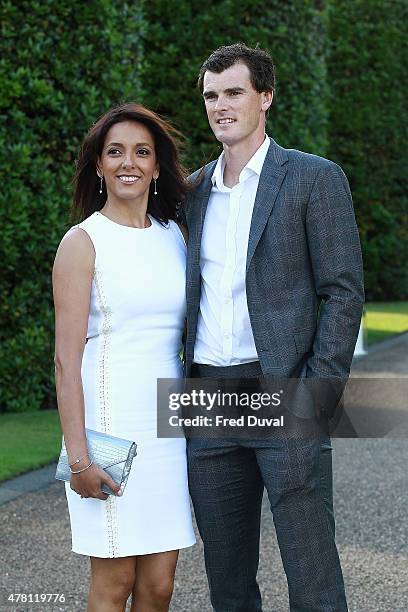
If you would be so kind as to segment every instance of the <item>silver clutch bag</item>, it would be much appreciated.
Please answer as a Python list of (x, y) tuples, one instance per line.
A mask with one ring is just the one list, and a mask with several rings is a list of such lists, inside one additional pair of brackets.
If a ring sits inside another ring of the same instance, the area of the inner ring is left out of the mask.
[[(134, 457), (137, 455), (136, 450), (137, 446), (135, 442), (123, 439), (104, 433), (89, 429), (85, 429), (86, 433), (88, 448), (88, 453), (91, 460), (109, 474), (112, 478), (121, 488), (123, 492), (126, 485)], [(71, 475), (64, 438), (55, 476), (56, 480), (70, 481)], [(101, 490), (108, 495), (114, 495), (111, 490), (106, 484), (102, 484)]]

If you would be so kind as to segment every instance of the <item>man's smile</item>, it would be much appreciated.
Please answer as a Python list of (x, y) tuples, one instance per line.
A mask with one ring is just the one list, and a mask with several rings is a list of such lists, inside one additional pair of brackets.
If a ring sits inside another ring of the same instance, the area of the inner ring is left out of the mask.
[(234, 123), (237, 120), (230, 118), (221, 118), (217, 120), (216, 119), (216, 123), (220, 125), (225, 125)]

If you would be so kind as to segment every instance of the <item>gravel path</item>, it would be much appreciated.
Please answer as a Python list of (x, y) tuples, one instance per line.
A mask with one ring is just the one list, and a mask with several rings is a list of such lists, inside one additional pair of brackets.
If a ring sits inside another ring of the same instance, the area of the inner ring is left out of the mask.
[[(408, 497), (408, 440), (389, 436), (382, 439), (334, 439), (334, 454), (335, 507), (337, 522), (337, 540), (345, 578), (350, 612), (406, 612), (408, 608), (408, 528), (407, 519)], [(3, 486), (3, 503), (0, 507), (1, 541), (1, 591), (0, 610), (21, 612), (44, 611), (84, 612), (89, 576), (88, 559), (71, 553), (69, 522), (62, 483), (54, 483), (41, 490), (23, 494), (12, 500), (9, 483)], [(263, 511), (261, 553), (259, 576), (265, 612), (286, 612), (288, 608), (286, 582), (275, 537), (271, 515), (265, 497)], [(202, 557), (202, 547), (200, 541), (196, 546), (181, 552), (171, 612), (211, 612)], [(408, 334), (388, 348), (372, 353), (355, 363), (354, 376), (408, 376)], [(7, 595), (11, 593), (63, 593), (67, 601), (63, 604), (7, 605)], [(403, 415), (407, 422), (408, 403)]]
[[(408, 533), (407, 518), (408, 496), (408, 444), (403, 440), (335, 440), (335, 499), (337, 522), (337, 539), (343, 566), (349, 602), (350, 612), (406, 612), (408, 608)], [(31, 611), (62, 610), (68, 612), (83, 612), (85, 605), (89, 572), (87, 559), (70, 552), (70, 531), (63, 487), (59, 482), (41, 491), (31, 493), (4, 504), (0, 509), (0, 519), (2, 527), (2, 600), (0, 610)], [(275, 538), (271, 516), (265, 498), (259, 579), (263, 595), (265, 612), (283, 612), (288, 609), (285, 580)], [(210, 612), (206, 582), (202, 559), (202, 548), (199, 544), (182, 552), (179, 563), (172, 612)], [(38, 593), (65, 593), (66, 604), (10, 606), (6, 605), (4, 594), (13, 592)]]

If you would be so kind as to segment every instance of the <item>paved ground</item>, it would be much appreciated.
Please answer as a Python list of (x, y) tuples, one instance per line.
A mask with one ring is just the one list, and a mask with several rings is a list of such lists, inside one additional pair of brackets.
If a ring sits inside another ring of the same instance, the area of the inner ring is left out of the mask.
[[(334, 439), (335, 506), (337, 521), (337, 540), (345, 577), (350, 612), (406, 612), (408, 608), (408, 531), (407, 518), (408, 496), (408, 443), (405, 434), (408, 418), (408, 392), (403, 395), (408, 375), (408, 333), (375, 349), (353, 365), (353, 377), (371, 377), (374, 382), (361, 388), (348, 402), (357, 410), (345, 417), (347, 428), (362, 434), (373, 403), (377, 432), (385, 438)], [(1, 583), (3, 599), (0, 603), (0, 611), (47, 611), (84, 612), (89, 574), (88, 560), (70, 552), (70, 536), (67, 512), (62, 483), (48, 484), (53, 468), (40, 472), (41, 479), (34, 474), (4, 484), (0, 488), (1, 560)], [(265, 612), (285, 612), (288, 608), (285, 579), (280, 560), (271, 517), (265, 498), (263, 512), (261, 552), (259, 579), (263, 595)], [(210, 612), (200, 543), (181, 553), (171, 612)], [(47, 605), (39, 604), (14, 606), (6, 605), (5, 594), (13, 593), (65, 593), (66, 604)], [(391, 379), (386, 387), (375, 380)], [(43, 486), (40, 490), (27, 493), (28, 489)]]

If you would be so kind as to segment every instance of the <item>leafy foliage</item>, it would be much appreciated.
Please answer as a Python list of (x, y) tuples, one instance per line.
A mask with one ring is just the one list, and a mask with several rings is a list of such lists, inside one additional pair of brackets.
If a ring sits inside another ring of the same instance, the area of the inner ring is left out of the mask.
[(0, 305), (0, 411), (26, 411), (50, 407), (55, 403), (53, 376), (53, 323), (50, 276), (55, 250), (69, 222), (72, 177), (79, 144), (92, 122), (115, 103), (137, 97), (139, 86), (137, 76), (141, 50), (138, 35), (140, 16), (135, 8), (105, 0), (58, 2), (54, 0), (1, 2), (0, 75), (0, 136), (2, 143), (0, 166), (2, 189), (0, 193), (0, 255), (2, 266), (0, 285), (1, 300)]
[(350, 180), (362, 238), (368, 299), (406, 299), (408, 295), (408, 246), (406, 174), (408, 152), (406, 138), (408, 49), (401, 24), (407, 23), (408, 7), (405, 0), (384, 1), (310, 0), (216, 0), (203, 4), (197, 0), (136, 0), (119, 4), (104, 0), (60, 2), (53, 0), (2, 1), (0, 9), (0, 135), (3, 144), (0, 155), (0, 254), (2, 265), (0, 280), (0, 411), (26, 411), (55, 406), (53, 374), (53, 320), (50, 277), (55, 250), (69, 223), (72, 175), (79, 144), (91, 123), (115, 103), (137, 99), (169, 118), (186, 136), (185, 163), (193, 170), (221, 152), (207, 124), (203, 102), (195, 84), (200, 65), (216, 47), (239, 41), (269, 49), (277, 67), (277, 88), (267, 130), (280, 144), (327, 156), (342, 164)]
[(351, 184), (363, 246), (367, 299), (373, 300), (408, 299), (408, 196), (406, 182), (408, 162), (407, 129), (408, 50), (404, 26), (408, 19), (408, 6), (405, 0), (395, 0), (390, 4), (381, 0), (361, 1), (335, 0), (330, 15), (330, 30), (331, 50), (328, 64), (329, 80), (331, 87), (330, 114), (330, 146), (329, 155), (344, 167)]
[(172, 120), (185, 136), (187, 141), (186, 163), (193, 170), (220, 153), (220, 148), (209, 129), (201, 96), (196, 87), (197, 76), (201, 65), (211, 52), (219, 46), (239, 42), (269, 50), (277, 67), (277, 90), (269, 121), (268, 131), (281, 145), (324, 154), (327, 143), (327, 93), (325, 60), (327, 19), (325, 10), (318, 8), (319, 4), (313, 0), (285, 2), (278, 0), (225, 0), (207, 3), (204, 10), (201, 1), (157, 0), (153, 2), (145, 0), (142, 5), (145, 21), (144, 35), (145, 61), (142, 67), (143, 96), (146, 104)]

